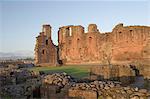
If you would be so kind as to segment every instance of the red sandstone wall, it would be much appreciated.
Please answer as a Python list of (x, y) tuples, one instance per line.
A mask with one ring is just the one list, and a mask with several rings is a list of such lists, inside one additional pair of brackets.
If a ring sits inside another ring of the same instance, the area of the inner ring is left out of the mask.
[(38, 65), (44, 66), (49, 65), (47, 66), (52, 65), (56, 65), (57, 63), (57, 48), (53, 43), (51, 39), (51, 27), (48, 25), (43, 25), (43, 32), (41, 32), (39, 36), (35, 39), (38, 39), (36, 40), (35, 53), (35, 64)]
[[(96, 25), (91, 23), (88, 27), (88, 31), (86, 34), (84, 31), (84, 27), (80, 26), (64, 26), (59, 28), (58, 35), (59, 59), (60, 61), (61, 59), (64, 64), (97, 64), (104, 63), (102, 64), (108, 63), (107, 59), (110, 59), (110, 63), (114, 63), (131, 62), (137, 60), (147, 61), (147, 63), (149, 63), (150, 57), (150, 27), (146, 26), (123, 26), (123, 24), (119, 24), (115, 26), (112, 32), (102, 33), (98, 30)], [(35, 63), (38, 65), (52, 65), (57, 64), (57, 48), (53, 43), (51, 39), (51, 26), (49, 25), (43, 25), (43, 27), (42, 31), (38, 37), (36, 38), (35, 55)]]
[(146, 45), (148, 41), (148, 36), (150, 33), (150, 27), (142, 26), (123, 26), (123, 24), (120, 24), (115, 27), (112, 32), (106, 33), (100, 33), (95, 24), (91, 24), (88, 28), (88, 33), (84, 33), (84, 28), (81, 26), (68, 26), (62, 27), (60, 28), (58, 33), (59, 37), (58, 41), (59, 45), (59, 56), (62, 61), (67, 64), (77, 64), (97, 63), (101, 63), (104, 57), (105, 51), (105, 49), (104, 49), (107, 44), (112, 44), (111, 51), (111, 53), (112, 57), (111, 62), (133, 61), (138, 59), (142, 59), (143, 58), (142, 53), (144, 46), (146, 46)]

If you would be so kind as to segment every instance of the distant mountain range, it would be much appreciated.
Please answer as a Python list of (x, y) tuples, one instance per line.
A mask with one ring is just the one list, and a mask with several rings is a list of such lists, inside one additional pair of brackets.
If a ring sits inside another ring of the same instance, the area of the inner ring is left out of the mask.
[(26, 58), (28, 57), (33, 58), (34, 56), (34, 52), (32, 51), (18, 51), (14, 52), (0, 52), (0, 60), (15, 59), (13, 60), (17, 59)]

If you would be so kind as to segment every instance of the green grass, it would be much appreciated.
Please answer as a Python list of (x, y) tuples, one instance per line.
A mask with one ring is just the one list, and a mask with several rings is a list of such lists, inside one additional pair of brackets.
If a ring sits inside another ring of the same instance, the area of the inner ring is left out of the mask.
[(51, 66), (47, 67), (35, 67), (28, 69), (30, 70), (38, 72), (39, 71), (44, 71), (45, 73), (52, 72), (65, 72), (70, 75), (76, 78), (82, 78), (90, 76), (89, 75), (90, 70), (91, 66), (64, 66), (58, 67), (54, 66)]

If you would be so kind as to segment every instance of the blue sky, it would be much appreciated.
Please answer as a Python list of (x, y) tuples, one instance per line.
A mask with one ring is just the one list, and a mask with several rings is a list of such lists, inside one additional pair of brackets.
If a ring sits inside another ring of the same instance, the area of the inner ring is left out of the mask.
[(147, 0), (138, 0), (124, 1), (126, 0), (120, 1), (107, 1), (53, 1), (36, 1), (22, 0), (24, 1), (6, 0), (4, 1), (0, 1), (0, 52), (4, 52), (25, 51), (33, 51), (34, 49), (35, 41), (35, 37), (38, 36), (38, 35), (41, 30), (41, 26), (44, 24), (50, 24), (52, 27), (52, 38), (54, 43), (57, 44), (57, 32), (59, 28), (60, 27), (66, 25), (80, 25), (84, 26), (87, 32), (87, 28), (88, 24), (93, 23), (97, 24), (98, 28), (99, 28), (100, 32), (107, 32), (111, 31), (114, 26), (119, 23), (124, 23), (124, 25), (150, 25), (150, 2)]

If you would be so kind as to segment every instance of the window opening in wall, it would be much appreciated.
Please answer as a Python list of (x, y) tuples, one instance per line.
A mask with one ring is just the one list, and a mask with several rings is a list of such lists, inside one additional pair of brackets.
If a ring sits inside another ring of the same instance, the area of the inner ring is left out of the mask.
[(46, 40), (46, 45), (48, 45), (48, 40)]
[(46, 53), (44, 52), (46, 51), (42, 50), (42, 54)]
[(92, 40), (92, 37), (89, 37), (89, 42), (93, 41)]
[(72, 36), (72, 29), (73, 28), (69, 27), (69, 36)]
[(118, 36), (119, 40), (122, 39), (121, 34), (122, 36), (122, 32), (119, 32), (119, 38)]
[(77, 42), (78, 44), (80, 40), (80, 39), (78, 37)]
[(132, 35), (133, 37), (133, 33), (132, 32), (134, 31), (130, 30), (131, 37)]

